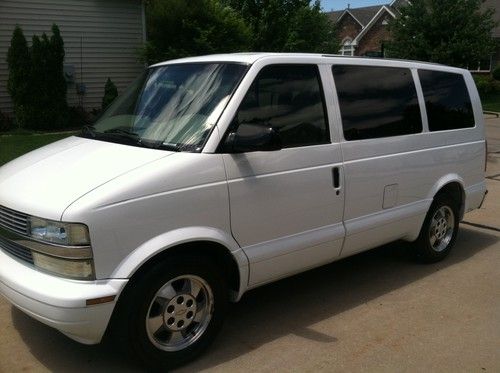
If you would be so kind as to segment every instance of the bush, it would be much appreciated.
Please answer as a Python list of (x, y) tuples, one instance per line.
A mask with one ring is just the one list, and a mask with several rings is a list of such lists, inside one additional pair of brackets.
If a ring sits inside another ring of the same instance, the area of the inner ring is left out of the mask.
[(68, 127), (72, 129), (81, 128), (92, 123), (92, 115), (87, 112), (80, 106), (69, 107), (68, 114)]
[(500, 81), (500, 66), (499, 66), (495, 68), (492, 73), (493, 78), (497, 81)]
[(0, 111), (0, 132), (6, 132), (11, 130), (14, 129), (14, 125), (12, 120), (9, 116), (5, 114)]
[(14, 32), (8, 54), (9, 76), (9, 92), (13, 101), (16, 120), (20, 127), (38, 130), (59, 129), (67, 126), (68, 110), (66, 98), (67, 88), (63, 71), (64, 53), (64, 44), (58, 26), (52, 25), (52, 34), (50, 38), (44, 33), (41, 38), (34, 35), (31, 48), (28, 47), (21, 29), (17, 26)]
[(491, 76), (485, 75), (474, 75), (474, 79), (476, 84), (476, 86), (481, 96), (487, 95), (493, 93), (494, 93), (500, 90), (500, 86)]
[(230, 1), (212, 0), (150, 0), (146, 4), (146, 20), (148, 40), (142, 51), (142, 59), (149, 64), (156, 62), (170, 59), (195, 55), (243, 51), (248, 50), (252, 40), (251, 31), (239, 13), (225, 4)]
[(118, 95), (118, 91), (116, 85), (112, 82), (110, 78), (108, 78), (106, 83), (105, 86), (104, 92), (104, 96), (102, 100), (102, 110), (104, 111), (115, 99)]
[(25, 108), (30, 100), (30, 87), (31, 61), (30, 51), (26, 39), (22, 30), (19, 26), (16, 26), (13, 33), (10, 46), (7, 55), (7, 61), (9, 72), (7, 85), (7, 89), (13, 104), (15, 117), (19, 126), (25, 127)]

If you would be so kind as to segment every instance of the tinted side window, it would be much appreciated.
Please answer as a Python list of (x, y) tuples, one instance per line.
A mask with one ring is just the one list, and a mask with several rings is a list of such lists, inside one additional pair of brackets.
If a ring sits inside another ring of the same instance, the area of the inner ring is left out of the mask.
[(430, 131), (438, 131), (474, 127), (475, 121), (471, 101), (463, 76), (458, 74), (437, 71), (419, 70), (419, 76), (421, 83), (425, 100)]
[(403, 135), (422, 132), (421, 117), (417, 94), (410, 69), (386, 67), (360, 66), (337, 65), (332, 67), (339, 101), (345, 140), (356, 140)]
[(247, 93), (236, 115), (237, 125), (254, 124), (275, 128), (279, 133), (283, 148), (329, 143), (328, 127), (326, 118), (324, 101), (318, 69), (317, 65), (271, 65), (264, 68), (259, 74)]

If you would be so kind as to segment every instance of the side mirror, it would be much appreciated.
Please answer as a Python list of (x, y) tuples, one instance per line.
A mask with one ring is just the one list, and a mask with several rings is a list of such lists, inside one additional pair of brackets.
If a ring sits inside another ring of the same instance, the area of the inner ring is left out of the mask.
[(264, 126), (261, 124), (241, 124), (238, 128), (236, 132), (231, 132), (226, 139), (224, 149), (230, 153), (241, 153), (259, 151), (274, 151), (282, 149), (281, 139), (277, 130), (269, 126)]

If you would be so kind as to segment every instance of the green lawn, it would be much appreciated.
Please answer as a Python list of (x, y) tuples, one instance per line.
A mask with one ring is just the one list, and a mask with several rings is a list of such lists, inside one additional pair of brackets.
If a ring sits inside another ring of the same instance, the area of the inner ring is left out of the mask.
[(67, 133), (43, 134), (22, 134), (0, 135), (0, 166), (15, 158), (16, 158), (30, 151), (56, 141), (72, 135), (73, 133)]
[(482, 98), (483, 110), (490, 111), (500, 112), (500, 92), (496, 92), (496, 93), (488, 95)]

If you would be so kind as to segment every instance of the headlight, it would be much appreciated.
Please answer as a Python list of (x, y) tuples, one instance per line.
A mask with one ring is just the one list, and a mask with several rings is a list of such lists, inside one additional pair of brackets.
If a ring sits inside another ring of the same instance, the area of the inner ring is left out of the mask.
[(94, 271), (93, 258), (88, 227), (84, 224), (59, 222), (35, 217), (29, 217), (29, 232), (32, 239), (37, 241), (26, 241), (22, 242), (23, 246), (30, 248), (32, 252), (33, 262), (35, 266), (43, 270), (60, 276), (74, 279), (91, 280), (95, 278)]
[(83, 280), (94, 280), (93, 260), (72, 260), (53, 257), (36, 252), (32, 252), (34, 263), (35, 266), (46, 271), (65, 277)]
[[(84, 224), (59, 222), (26, 215), (18, 212), (11, 212), (0, 216), (0, 249), (9, 253), (18, 259), (26, 262), (48, 273), (67, 278), (81, 280), (95, 280), (95, 275), (93, 255), (88, 227)], [(27, 226), (27, 230), (20, 230), (20, 226)]]
[(90, 245), (89, 231), (86, 225), (80, 224), (56, 222), (35, 217), (29, 217), (30, 225), (30, 234), (32, 238), (43, 241), (60, 245), (77, 246), (81, 246)]

